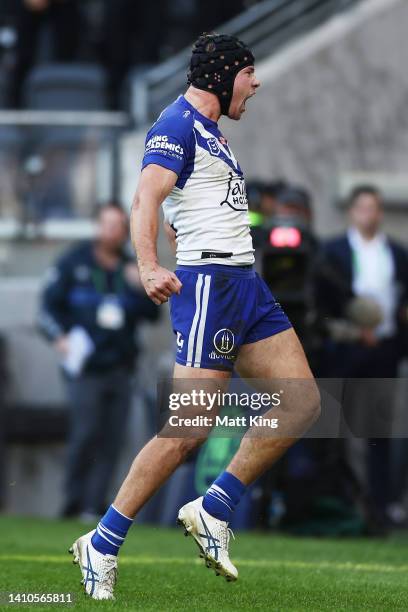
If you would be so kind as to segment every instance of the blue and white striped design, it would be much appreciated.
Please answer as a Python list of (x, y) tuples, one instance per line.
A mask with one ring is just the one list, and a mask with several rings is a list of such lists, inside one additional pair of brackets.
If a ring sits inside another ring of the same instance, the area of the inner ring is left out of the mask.
[[(165, 220), (177, 230), (177, 265), (203, 265), (202, 251), (210, 251), (214, 253), (207, 263), (234, 266), (251, 265), (254, 261), (254, 252), (250, 230), (245, 183), (242, 170), (230, 147), (215, 122), (203, 115), (182, 96), (166, 108), (148, 132), (142, 167), (154, 164), (171, 170), (179, 177), (162, 206)], [(216, 258), (216, 252), (232, 254), (227, 258)]]
[(201, 364), (203, 344), (208, 307), (210, 291), (211, 279), (211, 275), (205, 275), (200, 273), (197, 278), (195, 292), (195, 311), (188, 339), (187, 356), (187, 366), (199, 368)]
[(209, 496), (222, 503), (227, 507), (229, 511), (233, 511), (234, 507), (234, 503), (227, 493), (220, 487), (214, 483), (213, 483), (206, 493), (206, 497)]
[(127, 517), (120, 512), (112, 505), (111, 505), (98, 524), (91, 540), (93, 547), (99, 552), (103, 554), (117, 555), (129, 529), (133, 522), (131, 518)]
[(123, 543), (125, 538), (120, 536), (109, 529), (100, 521), (97, 526), (96, 530), (99, 536), (118, 549)]

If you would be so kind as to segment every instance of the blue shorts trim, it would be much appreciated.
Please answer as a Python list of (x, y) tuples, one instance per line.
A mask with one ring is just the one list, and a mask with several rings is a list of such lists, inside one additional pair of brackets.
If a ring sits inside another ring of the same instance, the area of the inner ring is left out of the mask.
[(243, 344), (251, 344), (275, 335), (292, 328), (293, 327), (289, 320), (287, 321), (289, 322), (279, 327), (275, 327), (272, 333), (271, 332), (272, 330), (265, 329), (264, 331), (261, 331), (255, 335), (247, 338)]
[(176, 363), (190, 367), (231, 371), (241, 346), (267, 338), (292, 327), (290, 322), (264, 282), (251, 266), (228, 266), (216, 264), (208, 264), (201, 266), (179, 266), (175, 271), (182, 284), (180, 295), (172, 295), (170, 299), (170, 311), (173, 329), (176, 336)]

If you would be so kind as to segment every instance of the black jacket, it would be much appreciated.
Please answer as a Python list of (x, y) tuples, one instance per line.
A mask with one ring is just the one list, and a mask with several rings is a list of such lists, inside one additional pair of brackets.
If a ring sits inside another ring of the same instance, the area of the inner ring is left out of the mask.
[[(315, 268), (315, 304), (321, 320), (326, 317), (335, 318), (344, 318), (347, 304), (354, 295), (352, 287), (352, 250), (347, 235), (341, 235), (322, 244)], [(395, 281), (397, 285), (398, 302), (397, 307), (397, 323), (401, 334), (405, 336), (406, 330), (408, 295), (408, 254), (405, 248), (393, 240), (388, 240), (394, 262), (395, 274)]]
[[(49, 270), (42, 296), (39, 320), (40, 331), (51, 341), (75, 326), (83, 327), (91, 338), (96, 348), (86, 363), (85, 372), (106, 370), (118, 366), (132, 366), (138, 349), (136, 332), (138, 324), (144, 320), (157, 321), (159, 310), (143, 291), (130, 286), (124, 275), (124, 266), (132, 260), (124, 254), (119, 265), (115, 271), (108, 271), (102, 268), (93, 255), (93, 242), (85, 242), (72, 248), (59, 259), (54, 267)], [(97, 311), (106, 294), (115, 294), (125, 316), (124, 326), (117, 330), (103, 328), (97, 324)]]

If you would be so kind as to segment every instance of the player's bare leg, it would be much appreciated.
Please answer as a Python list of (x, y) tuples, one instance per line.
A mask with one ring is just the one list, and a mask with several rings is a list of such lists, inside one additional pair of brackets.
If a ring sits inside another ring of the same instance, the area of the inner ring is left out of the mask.
[[(111, 520), (115, 522), (115, 532), (109, 530), (100, 522), (97, 528), (75, 541), (70, 550), (74, 557), (74, 563), (80, 564), (85, 590), (93, 599), (114, 599), (113, 593), (117, 577), (117, 557), (109, 552), (109, 548), (102, 552), (95, 549), (94, 538), (98, 537), (107, 541), (108, 545), (119, 548), (123, 541), (136, 513), (152, 496), (186, 458), (189, 453), (204, 441), (205, 437), (186, 437), (172, 438), (156, 436), (146, 444), (135, 459), (126, 478), (121, 487), (116, 498), (108, 512), (112, 512)], [(223, 371), (196, 369), (175, 364), (174, 378), (189, 379), (206, 378), (216, 382), (218, 387), (227, 386), (231, 374)]]
[(273, 437), (270, 429), (266, 432), (261, 429), (255, 436), (253, 430), (244, 436), (239, 449), (224, 473), (214, 482), (205, 496), (185, 505), (179, 512), (179, 519), (193, 536), (203, 552), (207, 562), (207, 567), (212, 567), (217, 573), (224, 575), (229, 580), (236, 580), (238, 572), (230, 560), (228, 552), (229, 534), (228, 523), (231, 513), (248, 485), (274, 464), (282, 455), (312, 423), (316, 419), (319, 409), (319, 394), (301, 345), (292, 328), (263, 340), (242, 346), (235, 366), (242, 378), (259, 379), (260, 390), (274, 392), (277, 380), (285, 395), (285, 409), (278, 407), (273, 408), (273, 418), (279, 418), (280, 426), (279, 433)]
[[(170, 438), (157, 436), (148, 442), (136, 457), (126, 478), (121, 487), (113, 504), (117, 510), (126, 516), (133, 517), (143, 506), (186, 458), (189, 453), (203, 443), (204, 439), (196, 437), (192, 438)], [(228, 383), (231, 374), (225, 371), (198, 369), (176, 364), (174, 370), (174, 379), (210, 379)]]
[(285, 412), (278, 407), (272, 409), (271, 415), (281, 421), (275, 437), (270, 432), (266, 435), (253, 436), (253, 432), (249, 431), (243, 438), (239, 449), (226, 470), (234, 475), (246, 485), (251, 484), (278, 460), (287, 449), (295, 443), (299, 436), (307, 430), (319, 415), (320, 405), (320, 396), (302, 347), (293, 329), (289, 329), (283, 332), (251, 344), (243, 345), (240, 350), (236, 366), (238, 371), (243, 378), (258, 379), (264, 383), (268, 380), (281, 383), (285, 393)]

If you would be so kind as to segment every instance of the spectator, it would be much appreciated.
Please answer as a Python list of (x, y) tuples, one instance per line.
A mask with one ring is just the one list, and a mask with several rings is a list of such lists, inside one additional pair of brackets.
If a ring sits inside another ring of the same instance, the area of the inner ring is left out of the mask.
[[(383, 217), (383, 207), (381, 194), (375, 187), (367, 185), (354, 188), (350, 198), (350, 226), (347, 233), (331, 240), (323, 247), (321, 261), (317, 267), (316, 304), (321, 319), (327, 323), (328, 337), (323, 348), (319, 376), (346, 378), (394, 378), (404, 348), (401, 344), (402, 330), (405, 324), (402, 314), (408, 298), (408, 257), (404, 249), (381, 232)], [(378, 520), (381, 524), (386, 525), (386, 509), (390, 499), (388, 484), (390, 480), (389, 462), (390, 458), (390, 430), (378, 434), (386, 437), (370, 439), (368, 443), (367, 468), (369, 493)], [(392, 398), (386, 397), (382, 407), (388, 412), (386, 420), (391, 425)], [(350, 404), (354, 410), (353, 419), (358, 419), (365, 400), (360, 396), (363, 402)], [(368, 393), (372, 386), (371, 382), (363, 391)], [(359, 423), (367, 429), (367, 423)]]
[(80, 31), (79, 20), (78, 0), (18, 0), (19, 4), (17, 16), (17, 42), (16, 63), (9, 95), (9, 106), (17, 109), (21, 104), (21, 93), (23, 81), (35, 61), (40, 32), (45, 24), (49, 23), (52, 31), (53, 56), (56, 61), (67, 62), (74, 60), (76, 56)]
[(49, 272), (48, 281), (43, 292), (40, 319), (41, 330), (53, 344), (61, 357), (70, 413), (66, 483), (66, 497), (63, 515), (70, 516), (78, 514), (98, 515), (106, 504), (105, 496), (112, 476), (112, 469), (119, 455), (129, 410), (131, 395), (130, 386), (137, 349), (135, 334), (138, 324), (144, 319), (155, 321), (158, 316), (158, 309), (146, 296), (140, 284), (137, 266), (122, 252), (128, 233), (127, 215), (118, 204), (111, 202), (99, 210), (96, 240), (77, 245), (68, 251)]

